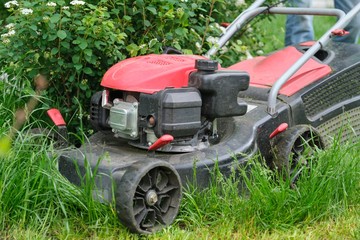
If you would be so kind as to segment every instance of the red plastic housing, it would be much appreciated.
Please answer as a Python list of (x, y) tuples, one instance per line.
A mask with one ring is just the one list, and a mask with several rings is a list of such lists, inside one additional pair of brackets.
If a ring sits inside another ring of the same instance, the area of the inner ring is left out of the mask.
[(169, 87), (179, 88), (188, 86), (188, 75), (195, 70), (195, 59), (205, 59), (201, 56), (191, 55), (170, 55), (164, 54), (160, 55), (153, 54), (145, 56), (141, 56), (124, 60), (111, 67), (105, 74), (100, 85), (107, 88), (129, 91), (139, 92), (151, 94)]
[(48, 117), (49, 116), (56, 126), (65, 126), (66, 124), (59, 110), (54, 108), (47, 110)]
[(153, 151), (162, 147), (170, 143), (174, 140), (174, 137), (172, 135), (166, 134), (162, 136), (150, 146), (149, 146), (148, 150), (151, 151)]
[(287, 123), (282, 123), (270, 134), (269, 138), (271, 139), (273, 138), (280, 133), (285, 131), (286, 129), (287, 131), (288, 125)]
[[(228, 68), (228, 69), (244, 71), (248, 72), (250, 76), (250, 85), (255, 87), (270, 88), (280, 77), (288, 69), (300, 58), (303, 54), (294, 47), (288, 47), (267, 57), (258, 57), (240, 62)], [(279, 92), (284, 95), (290, 96), (297, 92), (301, 89), (314, 82), (331, 73), (331, 68), (327, 65), (319, 62), (313, 59), (309, 59), (282, 87)]]
[[(166, 88), (179, 88), (188, 86), (188, 77), (191, 72), (195, 70), (195, 59), (205, 59), (204, 57), (195, 55), (172, 55), (164, 54), (160, 55), (152, 54), (145, 56), (141, 56), (124, 60), (116, 64), (107, 71), (104, 76), (101, 83), (103, 87), (125, 91), (138, 92), (152, 94)], [(246, 71), (250, 76), (250, 85), (255, 87), (266, 88), (270, 88), (280, 77), (289, 68), (304, 54), (298, 50), (291, 46), (277, 52), (267, 57), (263, 56), (243, 61), (233, 65), (227, 69), (233, 70)], [(327, 65), (313, 59), (309, 59), (281, 88), (279, 93), (288, 96), (292, 95), (308, 85), (331, 73), (331, 68)]]

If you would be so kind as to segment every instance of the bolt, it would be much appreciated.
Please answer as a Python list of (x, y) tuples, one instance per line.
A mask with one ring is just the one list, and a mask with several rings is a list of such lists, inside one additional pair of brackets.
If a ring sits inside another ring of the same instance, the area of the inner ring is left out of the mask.
[(149, 116), (151, 117), (148, 117), (148, 125), (149, 127), (153, 127), (154, 126), (156, 122), (154, 117), (153, 116)]
[(147, 192), (145, 197), (146, 203), (147, 205), (151, 206), (155, 205), (158, 200), (158, 198), (157, 193), (153, 190), (151, 190)]

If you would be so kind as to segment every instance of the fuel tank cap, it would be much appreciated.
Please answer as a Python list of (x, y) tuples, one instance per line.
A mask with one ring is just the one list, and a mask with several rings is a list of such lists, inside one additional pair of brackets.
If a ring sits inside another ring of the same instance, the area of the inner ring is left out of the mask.
[(196, 59), (195, 62), (195, 68), (200, 71), (214, 71), (218, 70), (218, 62), (214, 60), (204, 59)]

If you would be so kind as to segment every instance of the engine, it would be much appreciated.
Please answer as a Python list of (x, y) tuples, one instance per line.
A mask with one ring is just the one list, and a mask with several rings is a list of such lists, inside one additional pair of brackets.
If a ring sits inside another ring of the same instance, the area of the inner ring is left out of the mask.
[(153, 92), (140, 92), (106, 88), (104, 91), (95, 93), (91, 100), (91, 123), (96, 130), (111, 130), (116, 137), (129, 140), (129, 144), (141, 148), (147, 149), (162, 136), (169, 135), (173, 136), (173, 141), (157, 150), (169, 152), (189, 152), (205, 148), (217, 141), (218, 136), (217, 131), (216, 118), (239, 116), (245, 114), (247, 110), (247, 104), (237, 97), (239, 92), (247, 89), (249, 85), (249, 77), (247, 73), (238, 71), (217, 70), (218, 65), (216, 61), (197, 59), (194, 70), (188, 73), (187, 86), (175, 87), (170, 86)]

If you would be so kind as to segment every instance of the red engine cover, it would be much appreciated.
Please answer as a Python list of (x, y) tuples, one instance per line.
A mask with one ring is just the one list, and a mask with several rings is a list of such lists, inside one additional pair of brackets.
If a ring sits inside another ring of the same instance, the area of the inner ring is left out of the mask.
[[(126, 91), (139, 92), (151, 94), (169, 87), (178, 88), (188, 86), (188, 75), (195, 70), (195, 59), (205, 59), (204, 57), (196, 55), (170, 55), (164, 54), (160, 55), (152, 54), (151, 55), (141, 56), (124, 60), (116, 64), (107, 71), (104, 76), (101, 83), (102, 87)], [(294, 47), (288, 47), (266, 57), (263, 56), (237, 63), (228, 68), (230, 70), (247, 71), (250, 76), (250, 85), (255, 87), (268, 88), (272, 86), (279, 77), (299, 59), (303, 54)], [(283, 86), (279, 93), (290, 96), (306, 86), (318, 80), (327, 75), (331, 72), (331, 68), (327, 65), (319, 62), (313, 59), (309, 59)]]
[(145, 56), (141, 56), (124, 60), (111, 67), (105, 74), (100, 85), (107, 88), (129, 91), (139, 92), (151, 94), (169, 87), (179, 88), (188, 86), (188, 75), (195, 70), (195, 59), (205, 59), (201, 56), (191, 55), (170, 55), (164, 54), (160, 55), (153, 54)]

